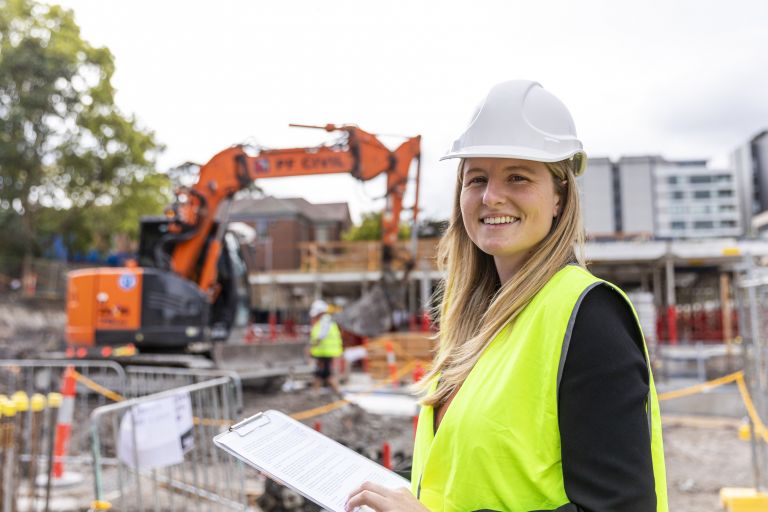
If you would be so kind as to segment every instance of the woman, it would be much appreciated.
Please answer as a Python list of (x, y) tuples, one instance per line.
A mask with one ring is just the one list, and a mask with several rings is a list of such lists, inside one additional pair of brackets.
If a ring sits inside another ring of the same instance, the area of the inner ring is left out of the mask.
[(633, 307), (620, 289), (591, 275), (584, 267), (583, 236), (576, 177), (584, 171), (587, 162), (569, 112), (559, 100), (532, 81), (512, 81), (499, 84), (491, 90), (468, 127), (445, 158), (460, 158), (452, 220), (439, 248), (439, 259), (446, 273), (440, 310), (440, 348), (427, 378), (415, 443), (411, 490), (388, 490), (367, 482), (349, 497), (348, 510), (364, 504), (378, 511), (427, 510), (469, 511), (473, 510), (582, 512), (591, 511), (651, 512), (668, 510), (658, 404), (642, 335)]

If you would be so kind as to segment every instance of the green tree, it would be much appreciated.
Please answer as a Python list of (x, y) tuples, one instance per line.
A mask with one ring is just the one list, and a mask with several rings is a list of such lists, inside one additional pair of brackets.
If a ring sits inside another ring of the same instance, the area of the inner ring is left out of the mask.
[[(37, 250), (40, 222), (53, 223), (59, 219), (61, 231), (70, 228), (85, 242), (89, 236), (81, 224), (88, 219), (108, 232), (120, 229), (135, 231), (138, 227), (137, 214), (156, 213), (167, 200), (167, 190), (154, 170), (156, 157), (161, 149), (153, 133), (138, 126), (136, 119), (121, 112), (115, 105), (115, 91), (111, 83), (115, 61), (107, 48), (95, 48), (82, 39), (72, 11), (30, 0), (0, 0), (0, 209), (6, 222), (18, 220), (23, 230), (19, 242), (27, 259)], [(52, 209), (60, 214), (41, 217)], [(148, 209), (139, 212), (139, 205)], [(47, 229), (58, 229), (48, 224)]]
[[(382, 240), (382, 212), (369, 212), (363, 214), (360, 223), (351, 227), (342, 234), (342, 239), (348, 241)], [(410, 236), (410, 226), (401, 223), (398, 235), (398, 239), (403, 240), (407, 240)]]

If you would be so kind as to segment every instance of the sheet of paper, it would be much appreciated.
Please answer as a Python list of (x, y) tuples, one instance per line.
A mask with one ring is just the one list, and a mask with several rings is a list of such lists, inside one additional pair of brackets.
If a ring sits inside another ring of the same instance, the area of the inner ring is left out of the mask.
[(365, 481), (372, 481), (391, 488), (409, 487), (409, 482), (396, 474), (314, 430), (277, 411), (270, 410), (263, 413), (258, 420), (246, 424), (236, 430), (219, 435), (214, 439), (215, 443), (242, 460), (285, 484), (325, 508), (334, 512), (343, 512), (346, 499), (351, 491)]
[(117, 446), (118, 458), (125, 464), (133, 468), (144, 470), (169, 466), (183, 462), (184, 454), (190, 451), (194, 445), (191, 401), (189, 393), (181, 393), (176, 395), (134, 405), (121, 419)]

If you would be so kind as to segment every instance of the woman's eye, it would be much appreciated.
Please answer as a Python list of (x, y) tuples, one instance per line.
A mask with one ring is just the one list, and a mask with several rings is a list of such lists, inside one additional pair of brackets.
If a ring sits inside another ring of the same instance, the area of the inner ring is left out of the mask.
[(483, 183), (485, 182), (485, 178), (480, 176), (476, 176), (476, 177), (471, 178), (467, 181), (467, 185), (469, 185), (477, 183)]
[(513, 175), (511, 176), (510, 176), (509, 180), (513, 182), (522, 182), (527, 181), (527, 178), (523, 176), (519, 175)]

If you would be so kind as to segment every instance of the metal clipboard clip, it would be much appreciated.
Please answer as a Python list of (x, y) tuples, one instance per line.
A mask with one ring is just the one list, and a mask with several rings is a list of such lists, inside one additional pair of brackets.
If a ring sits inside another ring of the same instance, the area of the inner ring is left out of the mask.
[(270, 423), (270, 419), (264, 412), (260, 412), (235, 424), (229, 427), (229, 431), (237, 433), (240, 437), (244, 437), (256, 429)]

